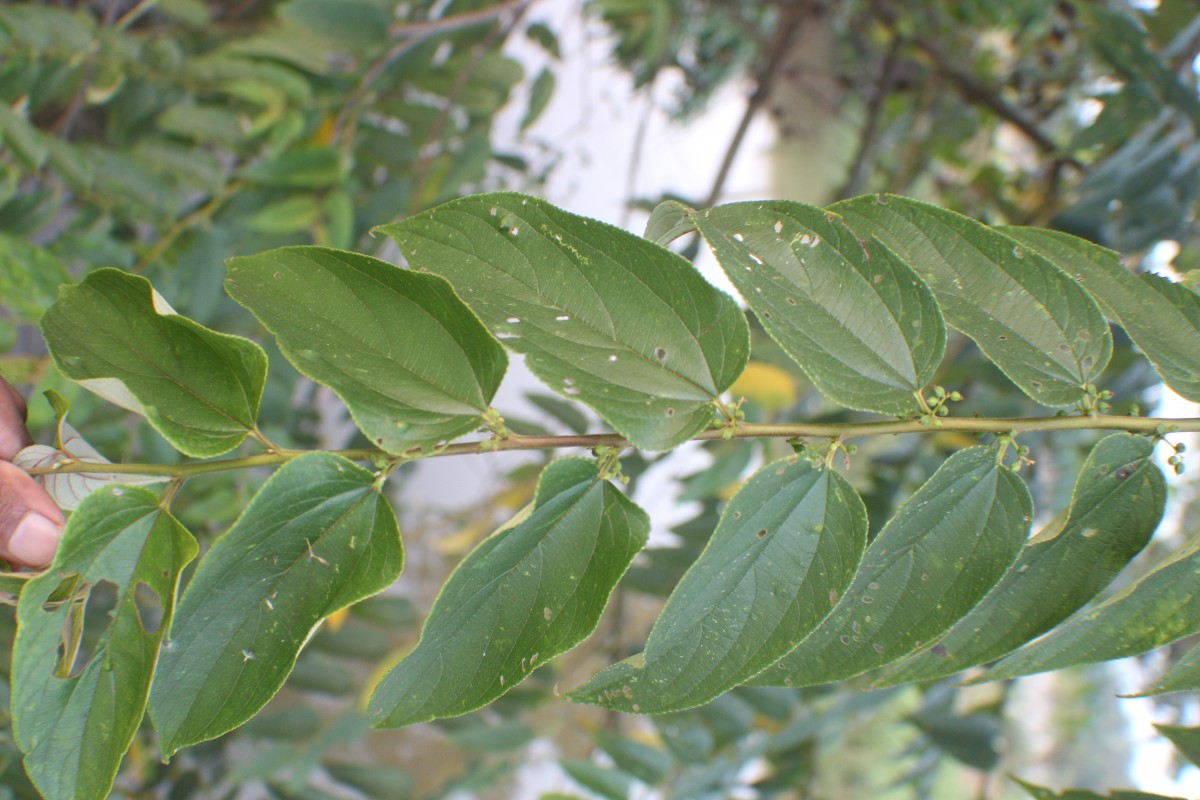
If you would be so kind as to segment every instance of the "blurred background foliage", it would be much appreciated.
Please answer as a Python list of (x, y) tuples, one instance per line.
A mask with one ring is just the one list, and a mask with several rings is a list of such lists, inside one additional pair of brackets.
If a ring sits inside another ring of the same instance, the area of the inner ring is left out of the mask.
[[(652, 97), (678, 124), (695, 124), (724, 91), (735, 90), (740, 122), (726, 152), (716, 155), (708, 195), (680, 198), (696, 205), (717, 203), (752, 119), (774, 122), (773, 194), (819, 204), (869, 191), (896, 191), (956, 208), (985, 221), (1057, 227), (1121, 250), (1134, 270), (1147, 262), (1192, 281), (1200, 264), (1200, 100), (1197, 95), (1200, 11), (1193, 0), (842, 0), (213, 0), (60, 0), (0, 4), (0, 370), (33, 394), (52, 387), (72, 398), (72, 419), (110, 458), (166, 461), (178, 457), (149, 430), (61, 381), (49, 366), (34, 324), (60, 285), (102, 265), (144, 273), (181, 313), (221, 330), (263, 338), (221, 291), (225, 258), (287, 244), (314, 243), (385, 254), (366, 230), (465, 193), (506, 187), (536, 192), (557, 167), (563, 143), (539, 137), (537, 121), (561, 86), (564, 19), (586, 28), (624, 71), (634, 93)], [(420, 515), (406, 511), (404, 473), (394, 482), (411, 564), (398, 592), (367, 601), (331, 621), (312, 639), (281, 697), (247, 728), (160, 764), (148, 725), (135, 743), (117, 785), (121, 796), (170, 798), (647, 797), (680, 798), (992, 798), (1024, 796), (1005, 771), (1039, 782), (1104, 788), (1130, 784), (1130, 723), (1111, 696), (1130, 687), (1105, 665), (1034, 681), (961, 690), (947, 683), (867, 693), (852, 686), (801, 690), (742, 688), (695, 711), (649, 719), (624, 718), (551, 700), (599, 667), (639, 650), (654, 611), (708, 539), (724, 499), (780, 442), (710, 444), (701, 464), (633, 453), (623, 461), (634, 493), (651, 472), (675, 471), (683, 501), (700, 510), (636, 562), (595, 637), (483, 712), (407, 731), (369, 735), (358, 705), (385, 666), (414, 642), (422, 614), (456, 559), (528, 500), (542, 460), (515, 464), (490, 496), (469, 508)], [(274, 441), (297, 447), (342, 447), (355, 436), (340, 407), (273, 353), (262, 427)], [(964, 439), (943, 435), (866, 442), (847, 470), (879, 523)], [(852, 414), (828, 407), (766, 337), (756, 332), (755, 361), (737, 387), (752, 420), (849, 419)], [(936, 382), (964, 392), (959, 414), (1022, 415), (1038, 410), (960, 337)], [(1092, 436), (1061, 433), (1027, 437), (1037, 459), (1028, 474), (1043, 521), (1064, 504)], [(204, 542), (227, 527), (262, 475), (197, 479), (175, 503), (179, 516)], [(1118, 411), (1153, 407), (1162, 394), (1121, 334), (1106, 380)], [(505, 415), (517, 432), (582, 432), (596, 421), (554, 397), (536, 396)], [(1195, 531), (1195, 484), (1180, 480), (1160, 553)], [(7, 733), (0, 733), (0, 797), (34, 797)], [(1160, 698), (1158, 713), (1196, 725), (1194, 696)], [(32, 427), (46, 429), (52, 414), (42, 402), (31, 403)], [(11, 642), (12, 614), (4, 612), (0, 641)], [(628, 197), (640, 209), (663, 197)]]

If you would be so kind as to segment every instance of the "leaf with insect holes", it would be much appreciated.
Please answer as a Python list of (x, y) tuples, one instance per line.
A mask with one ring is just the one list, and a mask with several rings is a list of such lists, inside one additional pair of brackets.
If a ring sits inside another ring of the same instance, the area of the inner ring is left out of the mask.
[(851, 486), (832, 469), (816, 467), (796, 455), (762, 467), (729, 502), (706, 548), (681, 579), (651, 631), (644, 652), (604, 669), (570, 695), (571, 699), (627, 712), (662, 713), (698, 706), (743, 683), (788, 653), (823, 620), (853, 578), (866, 544), (867, 516), (861, 499)]
[(478, 429), (508, 365), (505, 352), (443, 278), (402, 269), (368, 256), (321, 247), (304, 246), (284, 248), (229, 260), (225, 287), (230, 296), (250, 310), (276, 338), (282, 352), (302, 374), (333, 389), (344, 402), (358, 427), (375, 444), (391, 454), (429, 447)]
[(1069, 276), (1037, 252), (1025, 248), (1015, 240), (968, 217), (918, 201), (891, 195), (858, 197), (831, 206), (861, 238), (876, 236), (913, 268), (932, 289), (947, 323), (973, 339), (983, 353), (1031, 398), (1047, 406), (1069, 406), (1084, 399), (1086, 385), (1096, 380), (1110, 359), (1112, 347), (1110, 330), (1094, 300)]
[(1147, 543), (1161, 520), (1166, 496), (1166, 480), (1151, 458), (1155, 442), (1145, 437), (1118, 432), (1098, 442), (1081, 468), (1068, 511), (1027, 543), (1016, 562), (985, 599), (953, 627), (944, 638), (881, 673), (875, 687), (940, 678), (998, 658), (1053, 627), (1098, 594)]
[[(121, 761), (141, 723), (162, 637), (170, 626), (180, 570), (198, 553), (194, 538), (161, 506), (158, 496), (145, 488), (109, 487), (89, 495), (69, 518), (52, 566), (24, 586), (17, 608), (18, 628), (13, 654), (12, 683), (13, 730), (30, 776), (45, 798), (95, 800), (107, 798)], [(115, 593), (115, 605), (86, 662), (80, 652), (85, 598), (102, 587)]]
[(335, 454), (311, 453), (292, 459), (267, 480), (232, 527), (215, 541), (199, 565), (179, 604), (175, 624), (158, 668), (150, 701), (150, 711), (165, 758), (186, 746), (211, 739), (241, 725), (259, 711), (281, 687), (315, 626), (328, 615), (387, 587), (400, 575), (404, 552), (394, 512), (379, 491), (375, 474)]
[(92, 271), (79, 285), (61, 287), (58, 301), (42, 316), (41, 329), (54, 362), (62, 374), (114, 403), (142, 415), (178, 450), (193, 457), (211, 457), (233, 450), (253, 430), (265, 383), (267, 355), (255, 344), (240, 337), (217, 333), (175, 313), (145, 278), (109, 268)]
[(370, 698), (369, 709), (376, 728), (392, 728), (464, 714), (490, 703), (524, 680), (535, 668), (577, 645), (595, 629), (612, 591), (647, 538), (650, 524), (646, 514), (608, 481), (599, 479), (596, 463), (578, 458), (563, 458), (548, 466), (540, 479), (531, 513), (517, 524), (504, 527), (474, 549), (447, 580), (430, 611), (416, 648), (385, 676)]
[(728, 204), (692, 214), (692, 220), (726, 273), (768, 333), (804, 371), (822, 393), (844, 407), (906, 417), (921, 411), (917, 395), (932, 378), (945, 351), (946, 329), (932, 292), (912, 269), (878, 240), (862, 242), (840, 219), (826, 211), (796, 202), (775, 201)]
[(1063, 232), (1023, 227), (1007, 227), (999, 229), (1021, 242), (1022, 246), (1041, 253), (1078, 281), (1093, 297), (1107, 317), (1121, 326), (1170, 387), (1189, 400), (1200, 401), (1200, 296), (1185, 286), (1151, 274), (1136, 275), (1123, 266), (1119, 253)]
[(708, 284), (685, 258), (656, 244), (606, 224), (565, 212), (543, 201), (509, 192), (462, 198), (378, 230), (393, 238), (412, 267), (443, 275), (507, 347), (522, 354), (533, 373), (555, 391), (589, 405), (637, 447), (667, 450), (708, 427), (714, 415), (714, 403), (739, 375), (749, 356), (749, 328), (735, 302)]
[(1007, 570), (1026, 540), (1033, 503), (1021, 477), (999, 462), (996, 447), (978, 446), (954, 453), (901, 507), (869, 545), (855, 579), (826, 620), (794, 650), (753, 681), (756, 685), (812, 686), (846, 679), (902, 658), (943, 633), (976, 606)]

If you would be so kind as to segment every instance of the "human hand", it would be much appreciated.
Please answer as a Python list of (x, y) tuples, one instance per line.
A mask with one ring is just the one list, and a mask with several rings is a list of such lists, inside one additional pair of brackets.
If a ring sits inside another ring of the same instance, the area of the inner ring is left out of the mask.
[(27, 409), (25, 402), (12, 386), (0, 378), (0, 556), (17, 566), (43, 568), (52, 561), (62, 534), (65, 517), (52, 498), (25, 472), (10, 462), (17, 453), (33, 442), (25, 426)]

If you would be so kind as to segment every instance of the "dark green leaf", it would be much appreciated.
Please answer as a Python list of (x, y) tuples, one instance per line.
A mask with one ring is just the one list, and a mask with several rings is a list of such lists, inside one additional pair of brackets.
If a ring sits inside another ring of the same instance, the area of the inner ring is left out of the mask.
[(932, 377), (945, 350), (946, 330), (932, 292), (910, 267), (878, 241), (863, 242), (837, 217), (819, 208), (787, 201), (730, 204), (693, 214), (693, 222), (713, 250), (722, 267), (764, 327), (825, 395), (844, 407), (905, 416), (920, 410), (916, 396)]
[[(26, 755), (25, 767), (43, 795), (51, 800), (107, 798), (119, 765), (142, 720), (162, 634), (169, 629), (180, 570), (197, 554), (196, 542), (162, 507), (157, 494), (142, 488), (116, 486), (91, 494), (71, 516), (53, 565), (25, 587), (18, 605), (18, 631), (13, 654), (12, 707), (15, 738)], [(100, 583), (116, 587), (116, 604), (86, 663), (78, 663), (79, 631), (72, 622), (82, 623), (83, 600)]]
[(550, 464), (540, 478), (532, 513), (519, 523), (502, 529), (474, 549), (449, 578), (430, 611), (417, 647), (383, 678), (370, 700), (370, 713), (377, 727), (395, 727), (467, 713), (491, 702), (525, 679), (536, 667), (575, 646), (595, 629), (610, 593), (648, 537), (649, 522), (644, 513), (607, 481), (599, 480), (595, 463), (570, 457)]
[(997, 748), (1003, 733), (1001, 720), (995, 714), (973, 713), (964, 715), (942, 714), (915, 714), (909, 720), (928, 737), (937, 747), (964, 764), (983, 771), (993, 770), (999, 761), (1000, 754)]
[(1123, 266), (1119, 253), (1062, 232), (1030, 228), (1002, 228), (1004, 232), (1021, 242), (1024, 247), (1037, 251), (1056, 263), (1091, 293), (1107, 317), (1123, 327), (1136, 345), (1153, 364), (1166, 383), (1179, 394), (1193, 401), (1200, 401), (1200, 297), (1183, 286), (1155, 276), (1144, 276), (1140, 279)]
[(985, 599), (951, 629), (943, 640), (885, 671), (874, 685), (881, 686), (939, 678), (998, 658), (1052, 628), (1099, 593), (1147, 543), (1162, 517), (1166, 492), (1165, 479), (1152, 460), (1153, 440), (1119, 432), (1098, 443), (1081, 469), (1066, 517), (1057, 519), (1027, 544), (1017, 561)]
[(1194, 765), (1200, 766), (1200, 728), (1175, 726), (1155, 723), (1155, 728), (1173, 743), (1183, 756)]
[(1015, 559), (1027, 536), (1033, 504), (1023, 481), (1012, 471), (999, 463), (997, 450), (991, 447), (976, 447), (954, 453), (901, 507), (867, 548), (861, 569), (833, 612), (801, 645), (755, 681), (758, 685), (814, 685), (846, 679), (903, 657), (941, 635), (979, 603)]
[(533, 739), (535, 734), (532, 728), (521, 722), (502, 722), (494, 725), (486, 724), (474, 725), (450, 734), (450, 739), (458, 746), (466, 750), (479, 753), (495, 753), (508, 752), (522, 747)]
[(1003, 659), (974, 682), (992, 681), (1137, 655), (1200, 631), (1200, 595), (1195, 590), (1195, 578), (1200, 569), (1200, 540), (1194, 540), (1156, 569), (1111, 597), (1076, 614), (1044, 636)]
[(266, 482), (230, 530), (216, 540), (200, 564), (179, 605), (176, 624), (161, 659), (150, 704), (162, 751), (168, 757), (184, 746), (211, 739), (244, 723), (262, 708), (283, 683), (316, 624), (326, 616), (391, 584), (401, 571), (403, 553), (394, 513), (378, 491), (376, 475), (345, 459), (328, 453), (311, 453), (290, 461)]
[(866, 543), (867, 519), (865, 508), (854, 489), (832, 469), (821, 469), (796, 456), (769, 464), (753, 476), (727, 506), (707, 547), (681, 580), (649, 635), (644, 652), (603, 670), (570, 695), (571, 699), (625, 711), (656, 713), (686, 709), (708, 701), (753, 677), (789, 652), (827, 616), (854, 576)]
[(933, 291), (948, 324), (972, 338), (983, 352), (1034, 400), (1049, 406), (1073, 405), (1083, 397), (1085, 385), (1094, 381), (1108, 363), (1112, 347), (1110, 331), (1094, 301), (1075, 281), (1038, 253), (1026, 250), (1014, 240), (967, 217), (917, 201), (895, 196), (865, 196), (836, 204), (833, 208), (860, 237), (877, 236), (923, 277)]
[(267, 359), (260, 347), (242, 338), (215, 332), (176, 314), (145, 279), (114, 269), (102, 269), (91, 272), (81, 284), (61, 288), (59, 299), (45, 314), (40, 327), (57, 368), (67, 377), (120, 406), (142, 414), (174, 446), (189, 456), (212, 457), (238, 446), (254, 426), (265, 382)]
[(360, 430), (374, 443), (388, 452), (398, 453), (451, 439), (478, 428), (508, 366), (505, 352), (443, 278), (399, 268), (367, 256), (319, 247), (291, 247), (229, 260), (226, 289), (233, 298), (252, 311), (277, 338), (281, 351), (303, 374), (333, 389), (343, 399)]
[(713, 401), (732, 384), (746, 364), (750, 344), (745, 317), (732, 300), (707, 284), (685, 259), (657, 245), (613, 227), (563, 212), (543, 201), (514, 194), (492, 194), (461, 199), (398, 223), (378, 228), (398, 241), (403, 254), (415, 268), (443, 274), (509, 348), (524, 354), (532, 371), (555, 391), (588, 404), (634, 444), (647, 449), (668, 449), (707, 427), (713, 416)]

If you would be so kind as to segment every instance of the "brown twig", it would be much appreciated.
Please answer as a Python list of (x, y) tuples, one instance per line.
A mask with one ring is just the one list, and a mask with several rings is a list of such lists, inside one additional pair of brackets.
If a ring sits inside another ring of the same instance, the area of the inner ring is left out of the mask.
[(753, 119), (769, 98), (780, 70), (791, 49), (791, 44), (800, 27), (806, 5), (799, 3), (790, 3), (785, 6), (774, 37), (766, 50), (766, 60), (755, 77), (755, 88), (749, 99), (736, 131), (726, 150), (720, 166), (704, 205), (709, 208), (718, 202), (731, 169)]
[(875, 90), (870, 100), (855, 155), (843, 186), (837, 192), (836, 200), (859, 195), (868, 176), (868, 170), (873, 163), (878, 141), (878, 131), (884, 105), (895, 84), (899, 54), (903, 43), (901, 38), (893, 33), (887, 52), (880, 66), (879, 75), (875, 84)]

